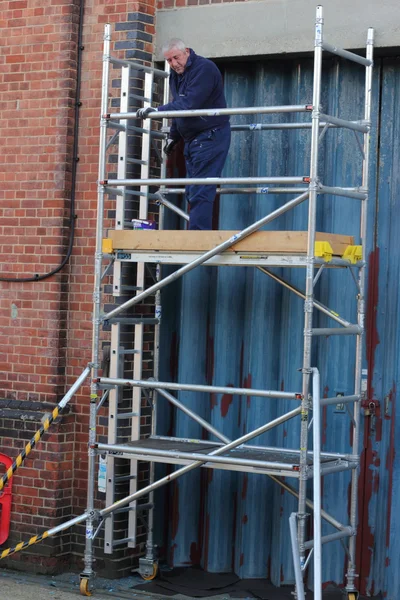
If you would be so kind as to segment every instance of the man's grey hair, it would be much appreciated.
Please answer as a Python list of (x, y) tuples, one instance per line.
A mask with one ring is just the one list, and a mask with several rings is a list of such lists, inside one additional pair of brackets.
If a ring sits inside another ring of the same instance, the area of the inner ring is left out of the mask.
[(164, 54), (169, 51), (173, 49), (176, 49), (181, 51), (185, 51), (187, 46), (186, 45), (182, 39), (176, 38), (172, 38), (162, 46), (162, 53)]

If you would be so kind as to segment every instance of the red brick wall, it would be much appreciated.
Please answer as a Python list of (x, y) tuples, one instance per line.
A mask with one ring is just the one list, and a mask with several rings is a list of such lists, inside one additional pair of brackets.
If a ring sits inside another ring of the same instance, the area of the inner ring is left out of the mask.
[[(12, 501), (12, 515), (9, 538), (1, 548), (2, 550), (58, 525), (72, 516), (72, 498), (74, 467), (73, 445), (74, 421), (70, 415), (54, 423), (50, 432), (38, 446), (39, 451), (34, 450), (11, 481)], [(33, 570), (37, 572), (52, 573), (70, 562), (69, 555), (72, 549), (69, 531), (31, 547), (27, 552), (15, 554), (11, 559), (3, 560), (1, 566)], [(23, 403), (27, 407), (23, 412), (24, 418), (17, 417), (17, 411), (12, 409), (2, 411), (0, 434), (1, 442), (1, 452), (13, 457), (21, 451), (40, 426), (38, 413), (30, 409), (34, 408), (33, 403)]]
[[(24, 278), (47, 273), (61, 263), (69, 230), (65, 225), (71, 188), (71, 179), (76, 60), (77, 20), (78, 7), (72, 2), (45, 0), (38, 2), (27, 0), (3, 1), (0, 19), (2, 40), (0, 80), (0, 128), (2, 139), (2, 153), (0, 219), (0, 278)], [(28, 282), (0, 282), (0, 398), (12, 403), (5, 406), (1, 423), (1, 451), (14, 458), (40, 426), (40, 418), (64, 392), (67, 326), (67, 291), (69, 271), (67, 267), (63, 272), (42, 281)], [(40, 446), (41, 453), (34, 451), (13, 482), (13, 512), (9, 543), (13, 543), (54, 526), (72, 511), (72, 460), (70, 440), (71, 422), (66, 418), (64, 422), (53, 426), (52, 432)], [(40, 550), (32, 550), (31, 562), (53, 566), (53, 555), (60, 554), (61, 539), (47, 541)], [(23, 416), (31, 412), (29, 419)]]
[[(77, 8), (72, 2), (45, 0), (41, 3), (25, 0), (2, 2), (1, 20), (2, 40), (0, 86), (0, 123), (2, 139), (2, 156), (0, 222), (0, 277), (25, 277), (44, 274), (58, 265), (64, 252), (66, 229), (64, 225), (71, 185), (73, 107), (75, 87)], [(64, 364), (60, 347), (64, 346), (66, 309), (63, 288), (68, 276), (66, 271), (42, 282), (24, 283), (0, 282), (0, 395), (22, 400), (26, 399), (50, 401), (63, 390), (64, 380), (59, 368)]]
[[(76, 231), (72, 257), (62, 272), (42, 281), (0, 281), (0, 451), (14, 458), (39, 427), (42, 414), (54, 407), (91, 359), (93, 285), (103, 33), (106, 21), (113, 24), (113, 53), (122, 57), (145, 59), (151, 58), (155, 3), (100, 0), (86, 0), (84, 13), (80, 117), (75, 216)], [(0, 130), (3, 140), (0, 179), (0, 278), (19, 278), (45, 274), (55, 268), (65, 255), (69, 233), (68, 225), (73, 163), (79, 0), (9, 0), (2, 3), (0, 25), (3, 42), (0, 58)], [(67, 517), (83, 513), (86, 505), (89, 388), (86, 384), (70, 403), (71, 414), (60, 418), (15, 475), (10, 545), (54, 526)], [(60, 564), (71, 551), (81, 553), (83, 541), (77, 528), (6, 561), (8, 566), (22, 560), (24, 569), (30, 563), (47, 570)], [(28, 421), (23, 417), (28, 409), (33, 413)]]

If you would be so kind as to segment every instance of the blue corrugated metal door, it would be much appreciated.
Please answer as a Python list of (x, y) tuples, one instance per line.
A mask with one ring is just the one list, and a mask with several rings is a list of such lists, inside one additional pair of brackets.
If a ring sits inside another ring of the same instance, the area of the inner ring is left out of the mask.
[[(201, 269), (184, 277), (173, 293), (165, 293), (162, 370), (165, 377), (198, 383), (294, 390), (301, 388), (298, 370), (302, 363), (303, 302), (256, 269), (226, 268)], [(379, 290), (390, 284), (393, 293), (386, 297), (380, 292), (367, 337), (370, 379), (386, 413), (382, 417), (381, 438), (376, 439), (377, 421), (368, 420), (365, 433), (375, 435), (373, 443), (382, 445), (375, 451), (387, 453), (380, 463), (374, 458), (371, 439), (366, 436), (364, 445), (360, 517), (363, 528), (359, 550), (363, 581), (372, 589), (371, 576), (375, 582), (375, 591), (390, 590), (398, 571), (388, 575), (397, 537), (388, 533), (388, 517), (382, 515), (382, 500), (394, 494), (395, 455), (393, 446), (395, 401), (397, 334), (396, 326), (398, 250), (377, 254), (376, 233), (382, 249), (389, 234), (396, 235), (396, 187), (399, 176), (395, 169), (399, 138), (397, 113), (400, 64), (391, 62), (375, 69), (371, 174), (371, 197), (369, 215), (370, 291), (372, 295), (380, 264)], [(194, 473), (175, 483), (168, 502), (170, 521), (168, 544), (170, 562), (175, 566), (200, 563), (209, 571), (234, 571), (242, 577), (269, 577), (277, 585), (294, 582), (288, 532), (288, 517), (297, 504), (267, 477), (212, 470)], [(273, 105), (310, 103), (312, 86), (312, 63), (308, 60), (231, 64), (225, 70), (226, 93), (229, 106)], [(234, 133), (225, 175), (308, 175), (310, 133), (305, 130)], [(287, 401), (187, 393), (179, 397), (229, 437), (235, 437), (267, 421), (293, 406)], [(334, 61), (326, 63), (323, 88), (323, 107), (328, 113), (352, 119), (363, 117), (363, 70)], [(332, 129), (326, 134), (321, 155), (321, 177), (326, 185), (359, 185), (361, 156), (354, 133)], [(314, 363), (319, 366), (325, 395), (352, 393), (354, 374), (354, 341), (341, 337), (319, 341), (315, 346)], [(290, 198), (282, 195), (239, 195), (223, 195), (219, 202), (219, 229), (241, 229)], [(352, 235), (358, 230), (360, 203), (342, 198), (320, 197), (318, 213), (318, 230)], [(353, 301), (357, 292), (349, 273), (332, 271), (321, 277), (316, 292), (320, 300), (354, 322)], [(324, 412), (323, 449), (333, 451), (351, 450), (350, 425), (347, 413), (328, 407)], [(323, 489), (325, 509), (344, 523), (348, 520), (349, 473), (326, 476)], [(340, 543), (324, 546), (324, 580), (343, 584), (345, 555)], [(253, 442), (259, 444), (298, 448), (299, 424), (291, 421)], [(266, 228), (306, 230), (307, 206), (301, 205)], [(204, 437), (200, 429), (176, 413), (172, 434), (181, 437)], [(305, 272), (285, 269), (277, 273), (304, 290)], [(294, 121), (304, 118), (294, 115), (256, 117), (258, 122)], [(379, 179), (377, 173), (379, 104), (382, 96)], [(381, 344), (371, 353), (378, 336), (385, 335), (389, 346), (385, 353)], [(374, 228), (376, 205), (375, 188), (379, 191), (379, 228)], [(254, 117), (232, 117), (232, 123), (251, 123)], [(171, 349), (180, 348), (171, 372)], [(176, 319), (177, 295), (182, 307), (181, 318)], [(331, 325), (323, 316), (317, 318), (321, 327)], [(371, 476), (375, 486), (369, 494)]]
[(382, 62), (381, 77), (381, 102), (379, 118), (380, 137), (377, 158), (376, 205), (377, 216), (374, 230), (375, 242), (374, 249), (369, 258), (369, 298), (367, 334), (367, 347), (369, 368), (368, 397), (378, 402), (375, 414), (365, 420), (364, 451), (362, 458), (360, 509), (359, 564), (362, 591), (369, 595), (382, 592), (387, 600), (397, 600), (400, 596), (399, 546), (400, 522), (399, 486), (400, 478), (399, 450), (400, 430), (399, 420), (395, 418), (399, 408), (400, 363), (399, 358), (400, 321), (399, 288), (400, 250), (398, 239), (400, 228), (400, 153), (399, 149), (400, 131), (400, 59), (387, 59)]

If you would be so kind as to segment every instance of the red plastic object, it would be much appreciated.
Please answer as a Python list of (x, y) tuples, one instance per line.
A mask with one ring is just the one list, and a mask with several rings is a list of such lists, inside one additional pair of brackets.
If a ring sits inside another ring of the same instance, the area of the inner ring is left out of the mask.
[[(8, 539), (10, 527), (11, 508), (12, 492), (12, 479), (10, 479), (5, 486), (0, 494), (0, 545), (4, 543)], [(0, 453), (0, 464), (4, 464), (7, 470), (12, 466), (13, 462), (11, 458), (4, 454)]]

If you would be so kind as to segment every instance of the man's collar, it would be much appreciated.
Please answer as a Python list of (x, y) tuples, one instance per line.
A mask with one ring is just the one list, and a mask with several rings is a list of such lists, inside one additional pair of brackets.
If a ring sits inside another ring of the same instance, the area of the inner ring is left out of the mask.
[(195, 52), (190, 47), (189, 52), (189, 56), (186, 65), (185, 69), (191, 66), (195, 56)]
[(189, 51), (190, 53), (188, 59), (183, 72), (179, 77), (183, 77), (187, 70), (187, 69), (191, 67), (194, 59), (195, 59), (196, 55), (194, 51), (190, 48), (189, 47)]

